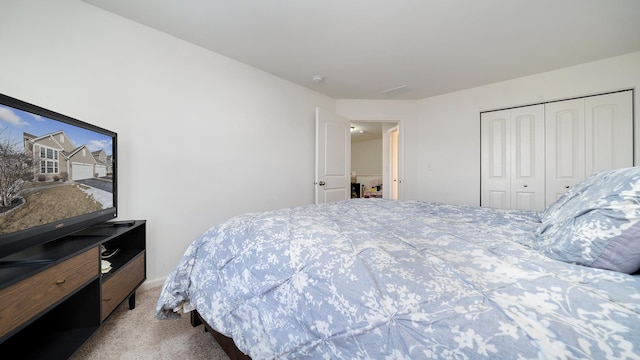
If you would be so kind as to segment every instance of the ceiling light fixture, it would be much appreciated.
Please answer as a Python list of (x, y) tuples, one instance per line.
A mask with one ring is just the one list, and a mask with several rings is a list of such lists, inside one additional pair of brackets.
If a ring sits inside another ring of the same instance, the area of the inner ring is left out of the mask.
[(312, 77), (312, 81), (315, 83), (320, 83), (324, 81), (324, 77), (320, 75), (315, 75)]

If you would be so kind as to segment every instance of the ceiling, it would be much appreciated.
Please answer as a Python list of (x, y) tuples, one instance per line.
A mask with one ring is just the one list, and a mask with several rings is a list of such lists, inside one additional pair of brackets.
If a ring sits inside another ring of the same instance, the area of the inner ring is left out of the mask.
[(352, 143), (357, 142), (373, 140), (382, 139), (382, 135), (383, 123), (371, 121), (372, 122), (361, 122), (351, 121), (351, 139)]
[[(252, 66), (337, 99), (419, 99), (629, 53), (640, 50), (640, 0), (406, 0), (384, 1), (358, 0), (277, 0), (265, 1), (231, 0), (84, 0), (85, 2)], [(319, 83), (312, 80), (315, 74), (324, 77)]]

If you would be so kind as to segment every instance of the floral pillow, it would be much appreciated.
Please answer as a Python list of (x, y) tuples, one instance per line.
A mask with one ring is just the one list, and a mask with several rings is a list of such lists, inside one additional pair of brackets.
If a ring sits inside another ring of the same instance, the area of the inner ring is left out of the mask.
[(541, 215), (541, 220), (544, 225), (549, 226), (565, 217), (569, 216), (580, 208), (584, 206), (582, 199), (583, 192), (591, 187), (595, 183), (599, 182), (604, 175), (604, 172), (597, 172), (592, 174), (579, 183), (575, 185), (568, 190), (560, 197), (546, 208)]
[(555, 259), (587, 266), (617, 271), (631, 274), (640, 269), (640, 166), (595, 173), (573, 188), (548, 207), (541, 215), (541, 224), (538, 229), (537, 249)]

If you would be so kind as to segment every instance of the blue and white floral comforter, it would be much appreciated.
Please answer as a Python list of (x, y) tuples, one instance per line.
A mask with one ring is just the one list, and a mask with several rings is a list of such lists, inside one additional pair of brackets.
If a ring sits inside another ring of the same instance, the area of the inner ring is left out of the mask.
[(353, 199), (335, 203), (298, 207), (239, 216), (212, 228), (191, 244), (181, 261), (166, 281), (158, 302), (157, 313), (158, 318), (171, 318), (195, 308), (214, 329), (234, 339), (237, 347), (255, 359), (292, 358), (339, 359), (412, 359), (453, 358), (457, 359), (498, 358), (511, 359), (640, 358), (640, 277), (553, 260), (532, 247), (540, 221), (540, 213), (378, 199)]

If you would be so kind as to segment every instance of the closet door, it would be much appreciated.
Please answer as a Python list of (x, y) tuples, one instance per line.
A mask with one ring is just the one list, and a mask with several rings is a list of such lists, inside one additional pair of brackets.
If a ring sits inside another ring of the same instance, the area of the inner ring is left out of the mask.
[(511, 109), (511, 149), (510, 153), (511, 159), (511, 208), (525, 210), (543, 210), (545, 206), (545, 158), (544, 153), (545, 149), (544, 132), (544, 105), (539, 105)]
[(545, 106), (546, 128), (546, 173), (547, 177), (546, 190), (546, 206), (550, 205), (568, 189), (594, 172), (633, 166), (633, 133), (632, 90), (565, 101), (549, 103)]
[(593, 172), (633, 166), (632, 90), (585, 98), (586, 166), (586, 175), (593, 173)]
[(585, 175), (585, 132), (584, 109), (584, 99), (571, 100), (548, 103), (545, 107), (545, 131), (546, 153), (546, 207), (553, 202), (572, 186), (584, 179)]
[(511, 176), (510, 165), (511, 159), (509, 155), (510, 149), (510, 134), (511, 126), (509, 109), (500, 111), (486, 112), (481, 114), (481, 206), (503, 209), (507, 209), (511, 208)]
[(543, 104), (525, 107), (482, 113), (481, 118), (481, 161), (482, 165), (481, 188), (481, 206), (503, 209), (542, 210), (545, 202), (544, 193), (544, 117)]

